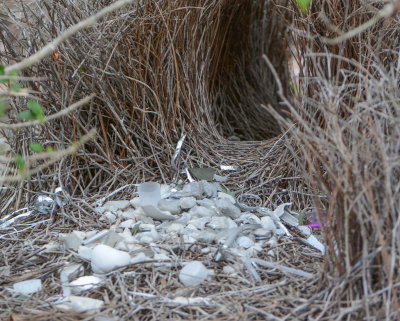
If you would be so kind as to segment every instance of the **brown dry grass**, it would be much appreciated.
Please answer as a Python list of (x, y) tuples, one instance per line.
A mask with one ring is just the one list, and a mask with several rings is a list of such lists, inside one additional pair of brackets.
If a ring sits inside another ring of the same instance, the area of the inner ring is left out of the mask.
[[(329, 224), (324, 231), (329, 248), (325, 260), (323, 278), (312, 283), (292, 278), (283, 286), (263, 275), (263, 279), (278, 286), (270, 290), (267, 284), (260, 293), (245, 275), (235, 281), (228, 280), (211, 262), (205, 262), (218, 271), (215, 283), (195, 294), (212, 299), (213, 306), (187, 307), (168, 306), (159, 299), (180, 291), (174, 270), (165, 271), (164, 279), (171, 282), (165, 285), (154, 265), (135, 268), (138, 278), (131, 278), (128, 273), (116, 273), (107, 286), (94, 295), (109, 298), (106, 312), (121, 319), (250, 320), (272, 319), (361, 320), (395, 319), (398, 308), (399, 263), (398, 214), (400, 209), (399, 166), (400, 133), (398, 96), (399, 22), (397, 18), (384, 21), (340, 45), (325, 45), (320, 36), (336, 36), (335, 26), (346, 32), (371, 18), (382, 6), (382, 2), (314, 1), (310, 16), (306, 20), (291, 3), (229, 0), (175, 1), (143, 1), (106, 18), (95, 26), (75, 36), (59, 47), (60, 60), (50, 57), (38, 66), (26, 71), (26, 76), (46, 76), (48, 80), (29, 83), (30, 88), (37, 90), (48, 113), (53, 113), (93, 92), (98, 95), (91, 105), (33, 132), (27, 130), (9, 138), (15, 151), (28, 153), (29, 138), (33, 135), (41, 142), (58, 146), (70, 143), (93, 128), (98, 128), (99, 137), (75, 155), (17, 187), (2, 199), (15, 197), (14, 208), (31, 205), (35, 193), (42, 190), (50, 192), (57, 186), (66, 186), (71, 196), (70, 208), (52, 216), (46, 226), (37, 224), (24, 233), (14, 234), (1, 240), (2, 255), (12, 270), (9, 277), (1, 279), (4, 286), (22, 279), (26, 268), (32, 268), (34, 276), (46, 279), (48, 291), (21, 303), (20, 299), (8, 298), (5, 290), (0, 293), (5, 303), (1, 308), (21, 312), (22, 316), (34, 312), (40, 320), (74, 320), (78, 315), (54, 314), (48, 298), (58, 292), (56, 267), (65, 259), (57, 252), (20, 260), (62, 231), (101, 228), (90, 206), (94, 200), (126, 184), (157, 180), (169, 183), (183, 177), (172, 168), (171, 159), (177, 142), (183, 133), (189, 133), (181, 155), (180, 168), (199, 166), (239, 165), (239, 170), (230, 176), (227, 188), (244, 190), (262, 196), (264, 205), (270, 207), (291, 200), (299, 210), (315, 206), (326, 212)], [(18, 43), (25, 56), (35, 52), (67, 27), (108, 4), (103, 1), (42, 0), (39, 7), (25, 10), (23, 36)], [(280, 245), (285, 261), (310, 271), (321, 269), (317, 260), (305, 259), (307, 250), (294, 242)], [(300, 62), (299, 96), (290, 97), (288, 71), (289, 47), (294, 48), (292, 56)], [(271, 112), (286, 109), (292, 114), (291, 122), (281, 118), (281, 126), (289, 131), (280, 137), (277, 124), (260, 104), (273, 106)], [(156, 299), (140, 298), (131, 299), (121, 288), (144, 292), (150, 288)], [(266, 53), (283, 85), (278, 97), (276, 80), (262, 56)], [(234, 134), (244, 139), (261, 141), (230, 142), (223, 138)], [(23, 101), (17, 100), (11, 103), (13, 112), (23, 110)], [(10, 50), (2, 60), (19, 58)], [(117, 197), (129, 197), (129, 188)]]

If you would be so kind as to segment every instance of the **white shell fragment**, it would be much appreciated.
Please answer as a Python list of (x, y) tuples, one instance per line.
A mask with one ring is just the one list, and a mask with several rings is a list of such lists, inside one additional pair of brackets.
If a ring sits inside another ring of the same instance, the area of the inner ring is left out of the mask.
[(291, 206), (293, 204), (291, 203), (285, 203), (280, 205), (275, 209), (274, 214), (276, 218), (279, 218), (284, 214), (285, 210), (285, 209), (287, 206)]
[(65, 311), (69, 311), (81, 313), (86, 312), (95, 312), (99, 309), (103, 307), (104, 303), (102, 300), (94, 299), (86, 297), (75, 296), (71, 295), (64, 300), (59, 304), (57, 306), (58, 309)]
[(325, 251), (325, 248), (323, 244), (313, 235), (310, 235), (305, 241), (310, 245), (320, 251), (323, 255)]
[(16, 283), (13, 285), (13, 289), (21, 294), (26, 295), (32, 294), (37, 292), (41, 290), (42, 288), (42, 283), (40, 279), (30, 279), (32, 280), (28, 280)]
[(162, 211), (155, 207), (150, 205), (146, 206), (142, 206), (142, 208), (146, 215), (154, 219), (163, 221), (166, 220), (175, 220), (175, 217), (168, 212), (166, 211)]
[(115, 249), (106, 245), (101, 244), (96, 246), (93, 250), (92, 254), (91, 261), (92, 270), (96, 273), (107, 273), (121, 267), (125, 266), (129, 264), (131, 259), (130, 255), (126, 252)]
[(69, 283), (68, 286), (71, 290), (73, 294), (79, 294), (85, 291), (96, 288), (102, 284), (103, 280), (100, 278), (96, 276), (83, 276)]
[(196, 286), (200, 284), (206, 279), (208, 275), (208, 271), (206, 267), (200, 262), (198, 261), (193, 261), (185, 266), (180, 272), (179, 275), (179, 280), (186, 286)]

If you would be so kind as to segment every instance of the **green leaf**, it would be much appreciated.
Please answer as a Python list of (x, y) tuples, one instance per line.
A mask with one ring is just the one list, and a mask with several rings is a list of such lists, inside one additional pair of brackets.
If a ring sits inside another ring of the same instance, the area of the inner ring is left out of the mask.
[(307, 15), (308, 12), (311, 5), (311, 0), (295, 0), (296, 3), (299, 8), (303, 14), (303, 15)]
[(7, 107), (6, 102), (3, 98), (0, 97), (0, 120), (1, 120), (3, 116), (4, 116), (7, 111)]
[(19, 92), (21, 88), (21, 85), (18, 83), (16, 82), (11, 84), (11, 89), (16, 92)]
[(189, 171), (191, 175), (200, 180), (212, 181), (214, 179), (215, 169), (211, 168), (189, 168)]
[(23, 120), (34, 120), (36, 119), (36, 115), (30, 110), (26, 110), (22, 112), (17, 116), (17, 117)]
[(54, 150), (51, 146), (47, 146), (46, 148), (46, 152), (49, 153), (53, 153), (54, 151)]
[(37, 116), (39, 115), (43, 115), (44, 113), (42, 107), (38, 102), (31, 100), (29, 100), (27, 104), (28, 104), (29, 109)]
[(300, 225), (304, 225), (304, 221), (306, 216), (306, 213), (302, 212), (296, 212), (299, 214), (298, 219), (299, 226)]
[(5, 74), (5, 69), (4, 65), (1, 65), (0, 63), (0, 76), (4, 76)]
[(81, 71), (85, 72), (86, 70), (86, 69), (83, 64), (82, 66), (81, 64), (80, 69)]
[(24, 170), (25, 168), (25, 161), (23, 157), (19, 154), (15, 154), (15, 159), (17, 167), (20, 171)]
[(30, 143), (30, 147), (32, 150), (33, 151), (37, 153), (40, 153), (44, 151), (44, 150), (43, 146), (39, 143)]
[(40, 115), (36, 115), (36, 119), (40, 121), (41, 124), (45, 123), (45, 116), (42, 114), (38, 114)]
[(12, 71), (8, 74), (13, 77), (18, 77), (18, 72), (16, 71)]

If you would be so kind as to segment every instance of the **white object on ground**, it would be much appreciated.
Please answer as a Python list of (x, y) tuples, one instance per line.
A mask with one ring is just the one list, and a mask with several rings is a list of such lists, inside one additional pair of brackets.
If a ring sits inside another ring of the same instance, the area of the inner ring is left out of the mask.
[(215, 203), (216, 207), (220, 210), (222, 214), (229, 217), (233, 219), (235, 219), (239, 218), (241, 214), (241, 210), (230, 202), (227, 198), (220, 198), (222, 199), (217, 199), (217, 201)]
[(99, 287), (103, 282), (104, 281), (100, 278), (96, 276), (83, 276), (71, 282), (67, 285), (75, 295), (85, 291)]
[(310, 245), (320, 251), (321, 251), (322, 254), (324, 254), (325, 248), (324, 246), (314, 235), (310, 235), (305, 241)]
[(160, 210), (154, 206), (150, 205), (145, 205), (147, 206), (142, 206), (142, 208), (145, 214), (150, 217), (154, 219), (162, 221), (167, 220), (174, 220), (177, 218), (168, 212)]
[(280, 205), (275, 209), (274, 214), (276, 218), (279, 218), (284, 214), (285, 210), (285, 209), (287, 206), (291, 206), (293, 204), (291, 203), (285, 203)]
[(125, 266), (129, 264), (131, 259), (130, 255), (126, 252), (117, 250), (104, 244), (100, 244), (95, 247), (92, 252), (91, 263), (92, 268), (95, 273), (107, 273), (117, 268)]
[(179, 200), (181, 209), (186, 210), (193, 208), (196, 204), (196, 199), (193, 197), (184, 197)]
[(28, 280), (16, 283), (13, 285), (13, 289), (18, 292), (24, 295), (27, 295), (35, 293), (41, 290), (42, 288), (42, 284), (40, 279), (30, 279), (32, 280)]
[(252, 247), (255, 244), (253, 240), (250, 238), (246, 236), (240, 236), (236, 241), (238, 247), (247, 249), (248, 248)]
[(180, 271), (179, 276), (179, 280), (186, 286), (196, 286), (200, 284), (206, 279), (208, 275), (208, 271), (207, 269), (201, 262), (197, 261), (193, 261), (188, 264)]
[(157, 206), (157, 205), (161, 198), (161, 187), (159, 183), (153, 182), (147, 182), (139, 185), (138, 188), (139, 197), (140, 201), (140, 205), (143, 207), (148, 205)]
[(105, 303), (101, 300), (94, 299), (86, 297), (74, 296), (72, 295), (67, 298), (57, 305), (58, 309), (65, 311), (71, 311), (81, 313), (85, 312), (89, 312), (91, 310), (95, 310), (90, 312), (95, 312), (96, 310), (101, 308), (104, 304)]
[(174, 199), (161, 199), (158, 203), (158, 209), (159, 209), (163, 211), (167, 211), (173, 214), (179, 214), (181, 211), (180, 204), (180, 200)]
[(261, 224), (263, 229), (271, 231), (275, 231), (277, 229), (271, 217), (269, 216), (265, 216), (261, 218)]

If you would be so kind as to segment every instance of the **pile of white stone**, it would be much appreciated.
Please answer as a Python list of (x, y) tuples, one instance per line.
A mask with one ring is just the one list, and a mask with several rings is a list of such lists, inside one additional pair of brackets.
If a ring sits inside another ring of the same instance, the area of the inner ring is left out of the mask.
[[(274, 211), (260, 207), (252, 207), (240, 203), (229, 194), (223, 192), (219, 184), (205, 181), (193, 182), (182, 185), (161, 185), (161, 199), (156, 206), (142, 206), (138, 196), (130, 200), (107, 201), (94, 209), (102, 223), (108, 224), (109, 228), (99, 231), (77, 231), (62, 235), (60, 241), (65, 250), (71, 251), (85, 261), (90, 262), (92, 271), (84, 271), (82, 264), (67, 264), (60, 274), (61, 282), (63, 286), (63, 299), (58, 303), (61, 309), (81, 312), (102, 307), (102, 301), (77, 296), (81, 293), (99, 286), (105, 282), (107, 275), (119, 268), (136, 264), (151, 263), (157, 265), (176, 266), (179, 249), (190, 252), (194, 244), (210, 260), (225, 262), (238, 262), (231, 265), (227, 263), (224, 267), (224, 273), (232, 276), (245, 270), (257, 281), (261, 280), (255, 267), (273, 268), (302, 277), (313, 277), (312, 274), (273, 263), (275, 254), (274, 249), (278, 244), (278, 237), (283, 234), (291, 238), (291, 233), (286, 226), (295, 228), (310, 246), (323, 253), (325, 247), (312, 235), (310, 227), (299, 226), (297, 213), (290, 211), (290, 204), (286, 203), (279, 206)], [(208, 268), (201, 262), (188, 260), (182, 256), (178, 261), (181, 269), (177, 279), (185, 286), (197, 286), (213, 277), (213, 270)], [(257, 254), (265, 250), (272, 261), (259, 260)], [(254, 210), (249, 211), (242, 208)]]

